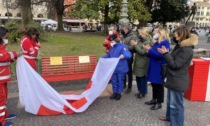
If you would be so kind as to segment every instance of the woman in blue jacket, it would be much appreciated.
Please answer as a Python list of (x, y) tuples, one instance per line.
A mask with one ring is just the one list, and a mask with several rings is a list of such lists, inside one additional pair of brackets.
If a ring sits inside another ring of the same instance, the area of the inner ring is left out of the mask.
[(121, 99), (121, 95), (123, 88), (124, 84), (125, 76), (128, 71), (128, 65), (127, 60), (131, 58), (131, 54), (125, 45), (121, 43), (119, 38), (118, 38), (116, 34), (112, 34), (109, 39), (111, 42), (111, 47), (109, 53), (106, 55), (102, 57), (105, 58), (120, 58), (120, 59), (114, 72), (112, 76), (112, 80), (113, 94), (110, 98), (111, 99), (119, 100)]
[(165, 46), (169, 51), (170, 49), (170, 44), (169, 42), (170, 38), (168, 33), (167, 30), (162, 28), (158, 30), (158, 41), (154, 43), (152, 47), (151, 47), (148, 45), (144, 45), (144, 47), (147, 51), (147, 53), (149, 57), (149, 62), (148, 77), (148, 81), (151, 82), (153, 95), (152, 100), (144, 103), (148, 105), (154, 105), (149, 109), (154, 110), (156, 110), (162, 108), (161, 102), (162, 104), (164, 100), (164, 88), (162, 84), (163, 80), (163, 77), (161, 73), (162, 68), (161, 64), (165, 64), (166, 62), (163, 57), (163, 54), (159, 53), (157, 49), (163, 47), (161, 46)]

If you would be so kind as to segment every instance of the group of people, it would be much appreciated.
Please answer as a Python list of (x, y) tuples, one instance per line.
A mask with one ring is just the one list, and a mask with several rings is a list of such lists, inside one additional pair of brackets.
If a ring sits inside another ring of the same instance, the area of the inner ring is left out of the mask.
[(40, 43), (38, 41), (39, 37), (39, 33), (37, 29), (33, 28), (32, 28), (25, 32), (25, 34), (22, 38), (20, 44), (21, 50), (23, 51), (19, 52), (15, 51), (9, 52), (6, 47), (8, 44), (9, 31), (5, 28), (4, 27), (0, 27), (0, 125), (3, 126), (12, 126), (12, 122), (7, 122), (6, 120), (12, 119), (16, 117), (16, 115), (14, 114), (10, 114), (8, 113), (6, 105), (8, 93), (8, 89), (7, 85), (10, 80), (11, 80), (11, 76), (10, 63), (15, 61), (18, 57), (22, 55), (31, 66), (32, 68), (36, 70), (36, 58), (38, 54), (38, 51), (40, 47)]
[[(119, 62), (113, 74), (111, 79), (113, 90), (113, 94), (110, 99), (120, 100), (123, 88), (126, 88), (125, 93), (129, 94), (132, 90), (133, 73), (136, 77), (136, 80), (138, 92), (134, 95), (139, 99), (144, 98), (147, 94), (147, 82), (150, 82), (152, 86), (152, 97), (150, 101), (145, 102), (146, 105), (152, 105), (150, 109), (155, 110), (162, 108), (162, 104), (164, 101), (164, 87), (167, 87), (167, 104), (166, 115), (158, 119), (164, 121), (170, 121), (171, 126), (184, 126), (184, 111), (183, 98), (184, 92), (188, 87), (189, 80), (188, 75), (188, 68), (192, 62), (193, 52), (193, 47), (198, 43), (198, 36), (190, 33), (189, 29), (184, 26), (180, 26), (173, 31), (175, 46), (172, 50), (170, 47), (170, 39), (168, 31), (163, 28), (155, 28), (153, 31), (153, 36), (151, 37), (147, 28), (142, 28), (138, 30), (138, 36), (132, 31), (129, 25), (125, 25), (121, 26), (121, 37), (116, 31), (116, 27), (112, 24), (109, 29), (109, 34), (104, 41), (103, 44), (106, 48), (106, 55), (102, 58), (119, 58)], [(8, 92), (7, 84), (11, 79), (11, 74), (9, 64), (15, 61), (18, 57), (22, 55), (35, 71), (36, 69), (36, 59), (40, 47), (38, 30), (34, 28), (29, 29), (22, 38), (20, 44), (22, 52), (15, 52), (17, 51), (9, 52), (6, 48), (8, 41), (9, 33), (7, 29), (3, 27), (0, 27), (0, 96), (0, 122), (2, 126), (11, 126), (12, 122), (6, 122), (6, 120), (15, 118), (16, 114), (9, 114), (7, 111), (6, 104)], [(167, 65), (166, 72), (163, 72), (163, 65)], [(126, 79), (126, 74), (128, 77), (128, 82)]]
[[(193, 52), (193, 47), (197, 44), (198, 40), (198, 36), (190, 33), (190, 31), (187, 27), (183, 26), (178, 27), (173, 30), (173, 40), (176, 44), (172, 50), (170, 47), (170, 39), (168, 31), (164, 28), (155, 28), (153, 31), (153, 37), (151, 37), (147, 28), (142, 28), (138, 30), (139, 36), (135, 35), (131, 30), (129, 25), (125, 25), (121, 27), (121, 36), (119, 36), (115, 29), (115, 26), (111, 25), (109, 29), (109, 34), (104, 41), (102, 45), (106, 47), (106, 55), (102, 58), (120, 58), (119, 62), (117, 66), (111, 79), (113, 90), (113, 94), (110, 99), (120, 100), (123, 89), (127, 87), (125, 94), (131, 93), (132, 87), (132, 81), (133, 73), (136, 77), (136, 80), (138, 92), (134, 95), (139, 99), (144, 98), (147, 94), (147, 82), (150, 82), (152, 86), (152, 97), (150, 101), (145, 102), (146, 105), (152, 105), (150, 109), (155, 110), (162, 108), (162, 104), (164, 101), (164, 87), (168, 88), (167, 89), (167, 106), (166, 115), (158, 119), (165, 121), (170, 121), (171, 126), (184, 126), (184, 108), (183, 101), (184, 91), (188, 89), (189, 81), (188, 72), (188, 68), (192, 62)], [(128, 88), (126, 85), (126, 73), (128, 76)]]

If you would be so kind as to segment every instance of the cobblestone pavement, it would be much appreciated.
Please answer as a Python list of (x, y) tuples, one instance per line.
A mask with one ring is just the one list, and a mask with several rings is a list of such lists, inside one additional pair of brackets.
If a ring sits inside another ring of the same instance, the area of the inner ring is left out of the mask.
[[(107, 97), (103, 97), (97, 98), (89, 108), (85, 112), (71, 115), (46, 116), (36, 116), (25, 112), (23, 108), (19, 107), (18, 102), (18, 91), (17, 86), (14, 82), (9, 85), (9, 91), (8, 108), (9, 112), (17, 114), (17, 118), (13, 119), (14, 126), (170, 126), (169, 122), (163, 122), (158, 119), (159, 117), (164, 115), (166, 110), (166, 106), (164, 102), (162, 109), (154, 111), (150, 110), (150, 106), (145, 105), (144, 102), (150, 100), (152, 96), (151, 95), (151, 87), (149, 84), (148, 89), (149, 89), (148, 94), (145, 98), (141, 99), (137, 99), (133, 96), (137, 91), (135, 81), (133, 87), (133, 91), (129, 94), (123, 94), (121, 101), (115, 101), (111, 100)], [(185, 126), (206, 126), (210, 124), (210, 102), (196, 102), (188, 101), (186, 98), (184, 102), (185, 106)], [(74, 90), (84, 89), (89, 80), (84, 80), (80, 81), (75, 81), (59, 83), (55, 83), (51, 84), (53, 88), (59, 92)], [(203, 35), (204, 31), (199, 32), (200, 40), (199, 45), (195, 48), (205, 48), (210, 49), (210, 44), (206, 42), (206, 37)]]

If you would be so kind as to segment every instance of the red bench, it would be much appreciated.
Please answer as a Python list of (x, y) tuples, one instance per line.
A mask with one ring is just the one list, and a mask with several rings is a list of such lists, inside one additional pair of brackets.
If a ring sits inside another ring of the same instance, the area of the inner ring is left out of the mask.
[(91, 55), (87, 56), (72, 56), (52, 57), (46, 56), (42, 57), (42, 77), (48, 82), (56, 82), (74, 80), (78, 80), (82, 79), (91, 78), (96, 66), (97, 62), (97, 57), (94, 55)]

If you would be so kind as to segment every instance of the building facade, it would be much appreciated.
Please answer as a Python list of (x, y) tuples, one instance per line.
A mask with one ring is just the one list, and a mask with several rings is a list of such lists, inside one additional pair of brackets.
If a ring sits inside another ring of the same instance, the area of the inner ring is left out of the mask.
[[(16, 3), (15, 0), (0, 0), (0, 19), (3, 20), (8, 18), (8, 15), (10, 19), (19, 19), (21, 18), (21, 14), (20, 9), (17, 5), (17, 1)], [(32, 5), (32, 10), (33, 18), (36, 20), (42, 20), (47, 19), (47, 12), (48, 14), (46, 3), (44, 2), (45, 3), (35, 4), (37, 5)], [(2, 23), (1, 21), (0, 23)]]
[[(196, 13), (194, 17), (193, 21), (192, 20), (191, 21), (192, 17), (191, 15), (191, 19), (188, 21), (190, 21), (194, 22), (195, 23), (195, 27), (210, 27), (210, 2), (206, 1), (197, 1), (199, 2), (195, 2), (196, 4)], [(192, 5), (193, 3), (191, 3), (191, 7)]]

